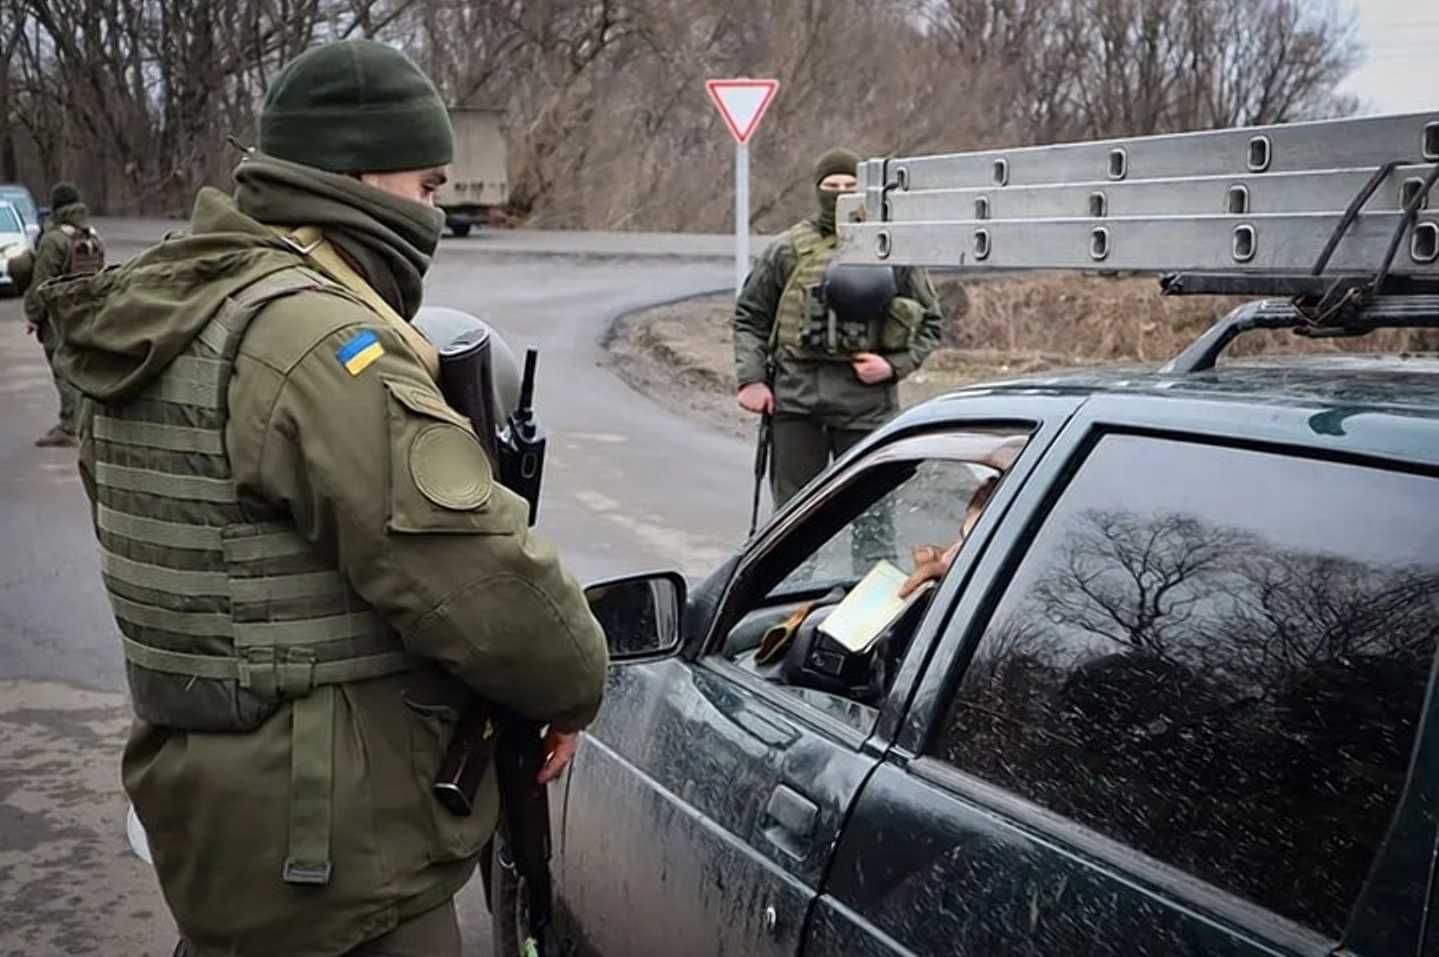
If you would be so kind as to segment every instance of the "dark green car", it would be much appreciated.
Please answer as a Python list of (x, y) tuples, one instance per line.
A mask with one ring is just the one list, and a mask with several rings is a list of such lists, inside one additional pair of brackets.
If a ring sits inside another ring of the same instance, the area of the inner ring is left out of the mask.
[[(1439, 955), (1431, 909), (1439, 857), (1439, 710), (1432, 693), (1439, 620), (1439, 359), (1337, 355), (1157, 371), (1106, 371), (969, 388), (908, 411), (822, 476), (687, 599), (677, 576), (651, 576), (594, 590), (615, 654), (606, 704), (554, 803), (554, 867), (561, 935), (587, 953), (799, 955)], [(878, 558), (908, 571), (912, 546), (956, 544), (973, 493), (991, 477), (998, 482), (939, 584), (862, 656), (845, 651), (815, 626)], [(788, 630), (777, 658), (757, 653), (763, 640)]]

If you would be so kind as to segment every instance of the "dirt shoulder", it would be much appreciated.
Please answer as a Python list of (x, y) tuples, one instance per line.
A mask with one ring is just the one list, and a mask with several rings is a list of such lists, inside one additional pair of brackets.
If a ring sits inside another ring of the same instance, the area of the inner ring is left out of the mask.
[[(901, 383), (901, 403), (906, 407), (964, 385), (1067, 367), (1165, 362), (1241, 301), (1224, 297), (1161, 297), (1154, 278), (1036, 274), (1018, 278), (990, 279), (964, 284), (946, 279), (936, 282), (946, 314), (945, 341), (916, 373)], [(697, 421), (734, 434), (750, 434), (755, 420), (737, 407), (734, 398), (731, 295), (701, 297), (632, 314), (618, 321), (607, 343), (616, 371), (633, 386)], [(1435, 347), (1418, 333), (1393, 331), (1340, 342), (1299, 338), (1287, 333), (1249, 334), (1237, 341), (1226, 354), (1315, 351), (1404, 351)]]
[[(745, 435), (754, 429), (754, 417), (740, 409), (734, 399), (736, 390), (731, 319), (734, 297), (714, 294), (631, 314), (619, 320), (607, 344), (615, 370), (634, 387), (695, 420), (729, 433)], [(946, 347), (937, 350), (920, 370), (901, 383), (901, 403), (906, 407), (970, 383), (1014, 376), (1070, 364), (1061, 356), (1026, 350), (965, 349)]]

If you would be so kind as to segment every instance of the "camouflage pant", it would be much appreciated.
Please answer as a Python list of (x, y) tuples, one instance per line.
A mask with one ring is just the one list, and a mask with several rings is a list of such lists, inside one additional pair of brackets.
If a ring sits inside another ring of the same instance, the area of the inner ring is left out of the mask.
[[(406, 921), (387, 933), (347, 952), (343, 957), (461, 957), (462, 944), (454, 902), (452, 900), (437, 908)], [(193, 951), (183, 939), (175, 949), (173, 957), (192, 957)]]
[(47, 362), (50, 366), (60, 402), (60, 406), (58, 423), (62, 431), (72, 435), (75, 431), (75, 419), (78, 408), (80, 395), (77, 389), (67, 381), (63, 380), (55, 370), (54, 356), (59, 344), (59, 338), (46, 320), (37, 326), (37, 335), (44, 350)]

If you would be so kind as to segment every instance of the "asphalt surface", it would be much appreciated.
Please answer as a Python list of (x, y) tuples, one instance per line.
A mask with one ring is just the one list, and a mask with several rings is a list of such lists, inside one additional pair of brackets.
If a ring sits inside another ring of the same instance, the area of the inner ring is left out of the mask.
[[(72, 450), (34, 448), (32, 440), (52, 424), (57, 401), (42, 351), (24, 332), (19, 300), (2, 299), (0, 308), (0, 459), (0, 757), (0, 957), (56, 957), (80, 954), (169, 955), (175, 932), (149, 867), (131, 853), (123, 832), (127, 803), (118, 785), (119, 754), (128, 722), (121, 657), (98, 573), (96, 549)], [(601, 341), (615, 319), (629, 310), (728, 287), (732, 280), (732, 240), (727, 237), (515, 232), (446, 239), (427, 284), (427, 303), (470, 310), (493, 322), (517, 351), (532, 345), (541, 349), (536, 405), (550, 433), (550, 457), (538, 534), (555, 543), (582, 582), (645, 569), (678, 568), (693, 577), (706, 573), (737, 545), (747, 524), (749, 451), (744, 443), (684, 419), (620, 382), (608, 365)], [(175, 224), (158, 221), (101, 221), (111, 261), (127, 258)], [(468, 954), (489, 954), (488, 920), (476, 881), (459, 898)]]

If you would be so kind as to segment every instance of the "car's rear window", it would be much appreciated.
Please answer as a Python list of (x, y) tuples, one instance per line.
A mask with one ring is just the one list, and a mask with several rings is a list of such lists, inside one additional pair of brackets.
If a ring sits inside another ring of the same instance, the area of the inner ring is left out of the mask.
[(1063, 493), (1011, 578), (930, 751), (959, 768), (1332, 938), (1340, 936), (1403, 792), (1439, 632), (1439, 480), (1421, 475), (1249, 450), (1112, 435), (1100, 443)]

